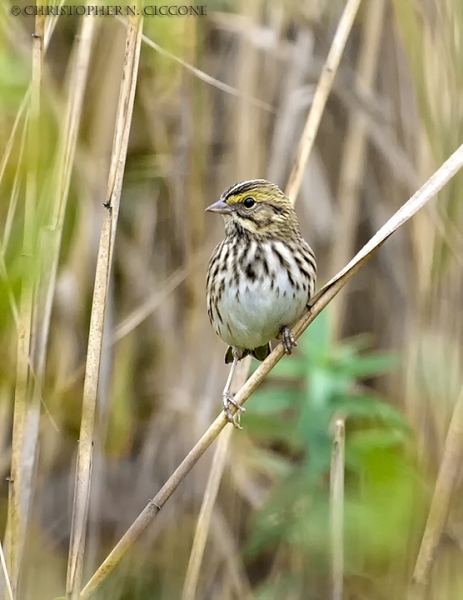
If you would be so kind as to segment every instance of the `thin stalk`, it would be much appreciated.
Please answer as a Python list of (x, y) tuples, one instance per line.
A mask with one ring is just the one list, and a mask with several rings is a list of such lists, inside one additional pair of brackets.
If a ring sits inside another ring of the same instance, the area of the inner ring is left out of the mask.
[(57, 173), (52, 185), (54, 193), (52, 222), (50, 228), (43, 228), (41, 235), (40, 259), (41, 263), (40, 274), (40, 286), (38, 286), (35, 303), (33, 330), (34, 343), (33, 366), (34, 373), (33, 382), (32, 401), (28, 412), (26, 425), (27, 431), (23, 449), (24, 453), (23, 478), (25, 482), (25, 517), (27, 521), (32, 494), (32, 485), (39, 430), (41, 401), (51, 316), (62, 235), (73, 163), (76, 149), (77, 139), (91, 49), (95, 18), (83, 18), (81, 22), (81, 31), (77, 38), (72, 69), (68, 89), (68, 98), (64, 122), (57, 153)]
[(215, 503), (221, 479), (226, 462), (227, 454), (233, 431), (233, 428), (226, 428), (219, 437), (218, 443), (213, 458), (211, 470), (208, 479), (198, 519), (192, 548), (182, 594), (182, 600), (194, 600), (196, 593), (204, 551), (209, 533)]
[[(30, 89), (29, 87), (16, 115), (10, 135), (6, 144), (4, 152), (0, 161), (0, 185), (2, 181), (16, 140), (16, 136), (19, 130), (19, 125), (28, 105), (30, 98)], [(10, 216), (11, 209), (9, 209), (8, 215), (5, 224), (5, 237), (7, 232), (9, 233), (14, 212)], [(28, 120), (26, 115), (24, 128), (25, 127), (26, 132), (28, 127)], [(5, 241), (3, 241), (3, 246), (5, 246)]]
[[(19, 107), (15, 120), (2, 157), (0, 163), (0, 184), (2, 180), (13, 149), (16, 136), (21, 119), (29, 105), (31, 97), (32, 87), (33, 83), (31, 82), (28, 87)], [(50, 16), (45, 19), (44, 32), (44, 44), (43, 52), (46, 54), (52, 35), (58, 22), (58, 16)], [(60, 7), (64, 4), (65, 0), (61, 0), (59, 7)]]
[(179, 269), (169, 276), (159, 290), (134, 310), (117, 325), (111, 335), (111, 345), (116, 344), (135, 329), (148, 318), (185, 279), (189, 274), (205, 257), (205, 249), (203, 248), (192, 257), (188, 265)]
[(462, 390), (455, 406), (445, 443), (442, 460), (440, 466), (425, 528), (412, 579), (408, 596), (408, 600), (418, 600), (424, 597), (434, 559), (434, 555), (440, 541), (447, 518), (452, 492), (460, 470), (463, 452), (463, 390)]
[[(297, 339), (318, 315), (393, 233), (430, 201), (463, 166), (463, 143), (430, 178), (386, 223), (342, 270), (333, 277), (311, 300), (309, 309), (293, 328), (293, 333)], [(81, 594), (81, 600), (86, 600), (91, 597), (136, 542), (152, 521), (175, 490), (228, 423), (226, 418), (222, 412), (212, 424), (154, 498), (150, 501), (86, 585)], [(241, 405), (245, 402), (284, 355), (283, 344), (279, 343), (267, 358), (251, 376), (235, 396), (235, 400)]]
[(18, 156), (18, 162), (13, 182), (5, 225), (3, 237), (0, 250), (0, 274), (4, 282), (8, 297), (9, 302), (16, 328), (19, 329), (19, 313), (14, 293), (8, 275), (5, 260), (5, 256), (11, 233), (19, 195), (20, 183), (22, 179), (23, 165), (29, 123), (29, 119), (26, 117), (23, 132), (21, 138)]
[(78, 130), (79, 128), (93, 36), (95, 19), (91, 18), (84, 18), (81, 22), (81, 30), (77, 40), (71, 76), (68, 88), (68, 98), (63, 128), (57, 155), (58, 159), (57, 175), (53, 185), (55, 192), (52, 221), (50, 231), (47, 236), (47, 256), (51, 254), (51, 259), (43, 269), (45, 278), (43, 295), (44, 303), (38, 338), (38, 348), (36, 360), (38, 364), (37, 373), (41, 373), (45, 365), (45, 359), (52, 305), (55, 287), (58, 262), (72, 170), (76, 150)]
[[(162, 55), (181, 65), (186, 70), (202, 81), (233, 96), (237, 97), (250, 104), (271, 113), (275, 113), (275, 108), (267, 103), (251, 96), (244, 94), (238, 89), (231, 86), (213, 77), (184, 60), (171, 53), (143, 34), (142, 39), (143, 43), (152, 48)], [(125, 20), (119, 17), (116, 18), (125, 25)]]
[[(226, 463), (227, 454), (234, 428), (225, 428), (225, 431), (221, 434), (213, 457), (212, 466), (208, 479), (199, 515), (182, 594), (182, 600), (195, 600), (200, 570), (207, 539), (211, 525), (214, 507), (220, 483)], [(238, 365), (232, 385), (231, 390), (233, 394), (243, 386), (247, 377), (251, 360), (249, 356)]]
[(104, 325), (112, 260), (123, 179), (133, 108), (138, 69), (143, 20), (141, 16), (130, 17), (127, 33), (124, 64), (118, 106), (107, 193), (97, 263), (91, 315), (83, 398), (82, 415), (77, 458), (76, 477), (66, 589), (67, 598), (75, 600), (79, 597), (82, 575), (88, 510), (89, 504), (93, 449), (94, 426), (103, 338)]
[(8, 572), (5, 558), (4, 554), (3, 547), (0, 540), (0, 560), (5, 582), (6, 589), (8, 593), (7, 600), (14, 600), (13, 592), (11, 586), (10, 580)]
[[(365, 121), (361, 113), (354, 110), (349, 122), (343, 149), (338, 189), (339, 209), (338, 223), (336, 233), (336, 242), (333, 247), (332, 266), (333, 271), (339, 270), (346, 261), (352, 255), (358, 219), (361, 186), (364, 172), (366, 148), (366, 126)], [(356, 87), (364, 96), (369, 97), (374, 87), (380, 43), (382, 35), (385, 6), (385, 0), (370, 0), (367, 6), (364, 27), (363, 41), (360, 51), (356, 73)], [(333, 322), (333, 329), (336, 335), (339, 331), (340, 325), (343, 321), (346, 295), (342, 294), (336, 301)]]
[(334, 430), (331, 461), (330, 480), (330, 504), (331, 526), (331, 549), (332, 571), (332, 600), (342, 600), (343, 594), (344, 550), (344, 482), (345, 460), (345, 424), (343, 418), (336, 418), (334, 425)]
[(323, 112), (337, 72), (344, 49), (351, 30), (360, 4), (360, 0), (347, 0), (347, 1), (321, 74), (314, 96), (313, 101), (300, 142), (296, 161), (290, 175), (286, 190), (286, 194), (293, 204), (299, 192), (304, 172), (306, 168)]
[[(18, 340), (12, 443), (11, 471), (9, 485), (8, 513), (6, 535), (7, 564), (13, 595), (17, 595), (22, 550), (24, 545), (26, 510), (25, 502), (26, 496), (26, 483), (23, 479), (24, 461), (24, 447), (29, 406), (29, 373), (33, 303), (35, 280), (34, 258), (36, 250), (36, 216), (37, 176), (39, 153), (39, 137), (40, 99), (43, 69), (43, 48), (45, 17), (38, 15), (35, 20), (35, 28), (33, 36), (32, 57), (31, 101), (27, 145), (28, 155), (28, 167), (25, 198), (22, 284), (19, 313)], [(37, 7), (43, 6), (43, 0), (38, 0)]]

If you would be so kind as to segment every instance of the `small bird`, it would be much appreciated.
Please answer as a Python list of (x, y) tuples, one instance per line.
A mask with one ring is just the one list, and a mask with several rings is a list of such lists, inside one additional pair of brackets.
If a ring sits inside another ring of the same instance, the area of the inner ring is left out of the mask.
[(314, 253), (306, 241), (302, 238), (296, 213), (290, 201), (276, 185), (263, 179), (256, 179), (235, 184), (226, 190), (217, 201), (205, 210), (223, 215), (225, 226), (225, 238), (214, 250), (208, 265), (206, 286), (208, 316), (215, 331), (229, 346), (225, 358), (226, 364), (233, 362), (223, 393), (223, 409), (228, 420), (239, 428), (239, 413), (236, 422), (230, 410), (230, 405), (234, 405), (240, 412), (245, 408), (236, 403), (230, 391), (230, 386), (238, 361), (250, 354), (262, 362), (271, 352), (270, 341), (275, 338), (281, 339), (286, 354), (291, 354), (293, 346), (297, 345), (291, 329), (302, 315), (314, 291), (316, 276), (316, 263)]

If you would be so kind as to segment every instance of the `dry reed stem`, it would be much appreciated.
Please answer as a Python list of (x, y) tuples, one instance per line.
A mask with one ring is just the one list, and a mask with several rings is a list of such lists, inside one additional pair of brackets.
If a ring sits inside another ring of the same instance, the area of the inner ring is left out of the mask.
[[(28, 88), (25, 96), (16, 115), (10, 135), (5, 146), (5, 150), (0, 162), (0, 183), (2, 182), (6, 168), (9, 162), (10, 156), (13, 149), (20, 122), (23, 115), (26, 110), (30, 97), (30, 92), (31, 88)], [(7, 230), (7, 224), (12, 221), (8, 212), (8, 215), (5, 226), (5, 230)], [(27, 121), (25, 127), (27, 130)]]
[(326, 60), (314, 95), (313, 101), (300, 142), (297, 159), (290, 175), (286, 190), (286, 194), (293, 204), (299, 191), (303, 176), (321, 119), (328, 96), (332, 88), (333, 82), (350, 32), (360, 4), (360, 0), (347, 0), (347, 1)]
[(21, 138), (18, 156), (18, 162), (12, 186), (2, 242), (2, 246), (0, 250), (0, 272), (6, 288), (9, 302), (15, 324), (17, 331), (19, 328), (19, 313), (14, 293), (8, 275), (5, 261), (5, 257), (12, 229), (14, 217), (16, 210), (20, 187), (20, 183), (22, 179), (23, 161), (25, 150), (29, 119), (26, 117)]
[(418, 600), (424, 596), (434, 558), (434, 554), (442, 534), (446, 522), (453, 488), (460, 469), (463, 450), (463, 389), (455, 406), (447, 436), (427, 520), (421, 544), (416, 563), (408, 596), (408, 600)]
[(344, 481), (345, 459), (345, 424), (343, 418), (336, 418), (334, 426), (330, 476), (330, 506), (331, 528), (331, 549), (332, 571), (332, 600), (342, 600), (343, 592), (344, 550)]
[(35, 363), (37, 379), (36, 384), (40, 382), (45, 366), (46, 354), (52, 306), (55, 288), (57, 270), (59, 259), (62, 235), (72, 171), (76, 149), (78, 133), (88, 72), (95, 22), (93, 18), (81, 20), (81, 30), (77, 38), (71, 76), (68, 88), (68, 96), (65, 116), (57, 154), (57, 174), (53, 184), (55, 195), (53, 203), (53, 212), (50, 230), (46, 234), (46, 265), (42, 270), (43, 306), (39, 312), (41, 320), (37, 327), (37, 350)]
[[(18, 126), (23, 115), (28, 107), (31, 96), (32, 86), (32, 81), (28, 87), (19, 107), (11, 132), (6, 145), (5, 150), (0, 162), (0, 183), (2, 181), (6, 167), (9, 161), (11, 153), (13, 149), (16, 136), (18, 130)], [(44, 54), (46, 53), (53, 33), (58, 21), (59, 16), (50, 16), (45, 19), (43, 49)], [(59, 5), (60, 7), (64, 4), (65, 0), (61, 0)]]
[[(342, 156), (339, 181), (338, 196), (340, 210), (337, 221), (336, 242), (333, 249), (332, 270), (337, 271), (348, 259), (352, 255), (358, 218), (361, 188), (364, 171), (366, 147), (366, 126), (365, 121), (361, 113), (354, 111), (349, 120)], [(363, 96), (368, 98), (374, 88), (375, 79), (377, 72), (377, 63), (383, 26), (385, 0), (371, 0), (368, 4), (365, 17), (363, 42), (360, 51), (356, 73), (356, 88), (362, 90)], [(344, 317), (345, 305), (345, 295), (341, 295), (336, 301), (333, 316), (333, 331), (337, 334)]]
[[(200, 573), (201, 566), (207, 539), (209, 533), (214, 506), (226, 461), (227, 454), (231, 438), (234, 428), (226, 428), (219, 437), (205, 491), (199, 515), (185, 580), (182, 595), (182, 600), (194, 600)], [(244, 380), (248, 373), (244, 372)]]
[(91, 479), (94, 424), (106, 307), (109, 282), (123, 179), (132, 115), (138, 69), (143, 20), (141, 16), (129, 17), (123, 70), (117, 114), (107, 193), (98, 255), (90, 325), (81, 422), (76, 471), (76, 485), (74, 499), (66, 589), (67, 597), (73, 600), (79, 598), (82, 574)]
[[(293, 332), (297, 339), (315, 318), (320, 313), (376, 251), (397, 229), (405, 223), (432, 198), (463, 166), (463, 145), (461, 145), (415, 194), (400, 208), (343, 269), (330, 280), (311, 300), (309, 309), (294, 327)], [(228, 423), (226, 418), (222, 412), (212, 424), (154, 498), (150, 501), (86, 585), (81, 594), (81, 600), (89, 599), (96, 590), (135, 543), (161, 509), (181, 482)], [(279, 343), (267, 358), (251, 376), (235, 396), (235, 400), (240, 404), (244, 404), (247, 399), (284, 355), (283, 344)]]
[[(211, 523), (214, 506), (225, 465), (228, 450), (234, 428), (229, 427), (221, 434), (213, 457), (212, 466), (208, 479), (199, 515), (182, 594), (182, 600), (194, 600), (198, 583), (202, 559)], [(240, 362), (235, 373), (231, 390), (233, 394), (243, 386), (247, 378), (252, 358), (248, 357)]]
[[(31, 98), (32, 82), (28, 88), (22, 100), (15, 118), (12, 129), (6, 144), (4, 153), (0, 162), (0, 185), (2, 180), (13, 149), (20, 122), (25, 112), (26, 113), (22, 138), (20, 144), (17, 166), (11, 197), (6, 220), (0, 253), (0, 274), (4, 281), (7, 288), (8, 298), (15, 322), (16, 327), (19, 328), (19, 321), (18, 312), (14, 296), (8, 278), (4, 261), (4, 256), (6, 252), (17, 204), (17, 199), (19, 192), (19, 185), (22, 168), (25, 140), (29, 125), (29, 103)], [(58, 21), (58, 17), (50, 17), (45, 18), (43, 50), (45, 55), (52, 35)], [(61, 0), (59, 7), (64, 4), (64, 0)]]
[(194, 254), (187, 265), (178, 269), (167, 278), (158, 291), (157, 291), (140, 305), (136, 308), (115, 327), (111, 335), (111, 345), (116, 344), (135, 329), (151, 315), (162, 302), (166, 301), (167, 298), (206, 257), (206, 248), (203, 248)]
[[(39, 154), (39, 135), (40, 101), (43, 67), (43, 49), (45, 16), (36, 16), (32, 47), (32, 66), (31, 99), (27, 144), (28, 156), (28, 167), (26, 185), (24, 218), (23, 263), (22, 282), (19, 317), (16, 376), (12, 444), (11, 473), (10, 473), (6, 540), (7, 562), (13, 596), (17, 595), (21, 556), (24, 543), (26, 517), (25, 512), (26, 486), (28, 482), (23, 480), (24, 460), (24, 448), (28, 413), (30, 409), (28, 396), (29, 390), (29, 371), (31, 344), (31, 334), (35, 278), (34, 259), (36, 248), (36, 227), (37, 173)], [(43, 0), (38, 0), (37, 5), (43, 5)]]
[(4, 554), (3, 547), (0, 540), (0, 560), (3, 574), (5, 583), (5, 586), (8, 593), (7, 600), (14, 600), (13, 592), (11, 586), (10, 580), (8, 572), (5, 558)]
[(24, 519), (27, 524), (32, 492), (32, 480), (34, 471), (40, 420), (40, 408), (45, 369), (51, 315), (56, 281), (56, 276), (60, 254), (61, 240), (70, 182), (75, 153), (90, 56), (90, 52), (95, 19), (82, 19), (81, 31), (77, 39), (72, 71), (68, 91), (68, 98), (65, 117), (57, 153), (57, 176), (53, 183), (53, 212), (51, 226), (43, 229), (41, 233), (40, 270), (40, 285), (35, 300), (34, 321), (33, 325), (34, 351), (32, 360), (33, 370), (33, 384), (32, 401), (27, 415), (26, 430), (23, 452), (27, 460), (23, 461), (23, 478), (25, 490), (24, 505)]

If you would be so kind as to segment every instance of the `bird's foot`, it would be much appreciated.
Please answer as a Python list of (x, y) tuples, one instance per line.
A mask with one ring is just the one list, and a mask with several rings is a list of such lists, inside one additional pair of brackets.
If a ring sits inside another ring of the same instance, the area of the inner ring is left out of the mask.
[(286, 326), (283, 326), (280, 331), (279, 335), (282, 341), (283, 346), (286, 354), (291, 356), (292, 352), (292, 348), (298, 345), (290, 328)]
[[(240, 422), (240, 412), (245, 412), (246, 409), (237, 402), (234, 399), (233, 395), (228, 391), (223, 392), (223, 409), (226, 417), (229, 422), (233, 424), (236, 429), (242, 429)], [(230, 409), (230, 404), (237, 408), (237, 412), (233, 415)]]

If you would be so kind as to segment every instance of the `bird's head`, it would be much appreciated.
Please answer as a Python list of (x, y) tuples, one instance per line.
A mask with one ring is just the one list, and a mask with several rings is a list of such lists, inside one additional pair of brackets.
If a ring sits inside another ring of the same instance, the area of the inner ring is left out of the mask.
[(235, 184), (226, 190), (218, 201), (205, 209), (209, 211), (224, 215), (226, 235), (247, 232), (256, 237), (270, 238), (275, 237), (279, 238), (299, 236), (300, 232), (296, 213), (290, 201), (276, 185), (263, 179), (256, 179)]

